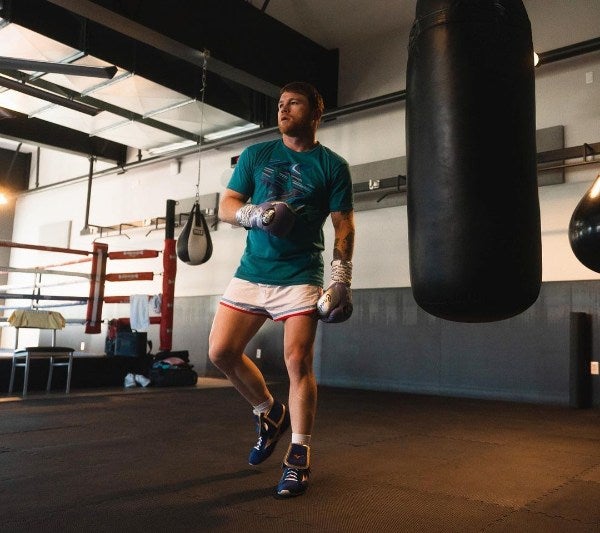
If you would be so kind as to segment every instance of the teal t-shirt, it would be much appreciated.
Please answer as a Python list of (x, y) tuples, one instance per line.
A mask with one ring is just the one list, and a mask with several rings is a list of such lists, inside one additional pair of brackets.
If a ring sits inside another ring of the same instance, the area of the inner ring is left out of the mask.
[(323, 285), (323, 264), (322, 253), (325, 247), (323, 225), (330, 212), (351, 210), (353, 206), (352, 187), (348, 164), (344, 159), (329, 149), (319, 144), (310, 151), (296, 152), (286, 147), (281, 139), (257, 144), (247, 148), (241, 154), (229, 184), (228, 188), (250, 197), (253, 204), (277, 200), (287, 202), (297, 213), (296, 222), (287, 237), (279, 238), (259, 229), (248, 230), (245, 250), (235, 276), (252, 282), (279, 285), (314, 284)]

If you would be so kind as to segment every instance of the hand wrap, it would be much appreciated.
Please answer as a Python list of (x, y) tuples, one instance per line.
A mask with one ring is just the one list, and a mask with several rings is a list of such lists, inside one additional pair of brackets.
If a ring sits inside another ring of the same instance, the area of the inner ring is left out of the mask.
[(278, 237), (284, 237), (290, 232), (294, 224), (297, 215), (287, 203), (279, 201), (265, 202), (258, 205), (247, 204), (237, 210), (235, 217), (238, 224), (248, 229), (253, 228), (257, 228)]
[(331, 264), (332, 267), (331, 280), (330, 284), (319, 299), (317, 303), (317, 311), (320, 319), (327, 323), (333, 323), (342, 322), (348, 319), (352, 315), (353, 307), (350, 287), (352, 279), (352, 261), (334, 260)]

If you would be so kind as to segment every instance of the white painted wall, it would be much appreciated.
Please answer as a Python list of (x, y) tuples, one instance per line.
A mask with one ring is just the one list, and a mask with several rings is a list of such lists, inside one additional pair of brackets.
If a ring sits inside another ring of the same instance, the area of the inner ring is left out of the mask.
[[(564, 124), (567, 146), (600, 141), (600, 53), (595, 53), (542, 67), (536, 72), (537, 128)], [(166, 200), (194, 197), (197, 174), (197, 154), (184, 158), (180, 174), (172, 176), (168, 162), (94, 179), (90, 220), (93, 224), (112, 225), (164, 215)], [(357, 226), (354, 288), (400, 287), (409, 285), (406, 207), (393, 207), (356, 213)], [(349, 45), (341, 50), (340, 105), (404, 89), (405, 83), (407, 29)], [(598, 275), (579, 264), (570, 250), (567, 235), (568, 222), (575, 205), (600, 170), (600, 164), (567, 171), (567, 184), (540, 188), (543, 237), (544, 281), (584, 279), (598, 279)], [(398, 103), (346, 117), (324, 124), (320, 131), (320, 141), (346, 157), (351, 165), (405, 155), (404, 104)], [(72, 220), (71, 248), (91, 249), (92, 238), (78, 235), (84, 223), (87, 182), (83, 179), (75, 183), (23, 194), (17, 201), (13, 241), (36, 242), (42, 226)], [(544, 51), (595, 37), (600, 33), (600, 0), (525, 0), (532, 22), (535, 49)], [(175, 296), (220, 294), (236, 267), (244, 244), (245, 232), (220, 223), (218, 230), (212, 233), (215, 254), (207, 264), (195, 268), (179, 263)], [(240, 144), (203, 153), (200, 194), (224, 190), (222, 175), (228, 170), (230, 157), (239, 153), (244, 146)], [(87, 175), (86, 158), (74, 158), (43, 150), (40, 181), (42, 185), (70, 177)], [(144, 230), (127, 231), (130, 238), (109, 238), (110, 250), (149, 248), (162, 248), (162, 233), (156, 231), (146, 238)], [(153, 283), (146, 282), (109, 285), (106, 294), (160, 293), (160, 280)], [(162, 271), (160, 260), (139, 262), (109, 262), (109, 271), (144, 270)], [(11, 263), (20, 266), (31, 264), (31, 252), (14, 250)], [(332, 232), (327, 223), (328, 247), (326, 259), (331, 256)], [(586, 72), (593, 72), (594, 83), (586, 84)]]

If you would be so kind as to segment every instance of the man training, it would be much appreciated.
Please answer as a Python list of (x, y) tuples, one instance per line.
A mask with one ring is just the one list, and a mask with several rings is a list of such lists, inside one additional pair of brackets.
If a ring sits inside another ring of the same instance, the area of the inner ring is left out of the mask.
[[(258, 465), (271, 456), (278, 442), (291, 425), (291, 440), (283, 459), (283, 472), (277, 487), (277, 496), (285, 498), (303, 494), (307, 490), (310, 471), (311, 439), (317, 404), (317, 386), (313, 368), (314, 343), (318, 319), (328, 322), (342, 322), (352, 314), (351, 289), (354, 228), (352, 186), (348, 165), (344, 159), (317, 141), (316, 134), (324, 108), (323, 100), (316, 88), (306, 82), (292, 82), (281, 89), (278, 105), (278, 125), (282, 139), (255, 144), (243, 151), (220, 203), (219, 216), (220, 220), (247, 228), (246, 246), (239, 265), (218, 306), (209, 338), (209, 357), (253, 408), (259, 438), (248, 458), (250, 465)], [(288, 404), (273, 398), (259, 369), (244, 352), (247, 345), (268, 318), (284, 323), (284, 359), (289, 378)], [(331, 266), (331, 281), (323, 292), (324, 267), (322, 254), (325, 248), (323, 226), (330, 214), (335, 236)]]

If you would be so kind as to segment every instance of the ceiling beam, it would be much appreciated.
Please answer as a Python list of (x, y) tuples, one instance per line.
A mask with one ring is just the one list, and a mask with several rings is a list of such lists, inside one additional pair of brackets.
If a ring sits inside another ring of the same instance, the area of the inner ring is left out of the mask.
[[(86, 0), (48, 0), (48, 1), (84, 18), (99, 24), (180, 59), (202, 68), (205, 60), (209, 55), (199, 50), (195, 49), (161, 33), (103, 7), (97, 2)], [(224, 78), (244, 85), (252, 89), (277, 99), (279, 93), (279, 87), (271, 83), (225, 63), (211, 56), (207, 63), (207, 70)]]
[(43, 90), (26, 84), (4, 76), (0, 75), (0, 86), (40, 99), (92, 116), (96, 116), (100, 111), (99, 109), (78, 101), (70, 100), (53, 92)]
[(0, 136), (6, 138), (46, 147), (78, 155), (90, 156), (122, 166), (126, 162), (127, 146), (97, 137), (91, 137), (84, 133), (35, 118), (28, 118), (27, 115), (0, 107)]
[(74, 65), (67, 63), (59, 63), (44, 61), (38, 61), (9, 57), (0, 57), (0, 68), (4, 69), (19, 70), (24, 70), (36, 72), (57, 73), (68, 75), (94, 77), (106, 79), (112, 79), (116, 74), (118, 69), (114, 66), (102, 67), (96, 67), (81, 65)]
[[(130, 121), (139, 123), (182, 138), (196, 142), (200, 142), (200, 136), (196, 134), (140, 114), (130, 110), (125, 109), (88, 95), (83, 95), (75, 91), (57, 85), (42, 78), (27, 80), (27, 83), (35, 89), (40, 90), (47, 94), (55, 94), (58, 99), (54, 103), (61, 105), (69, 106), (61, 103), (61, 99), (71, 104), (77, 104), (90, 107), (96, 110), (96, 114), (103, 110), (126, 119)], [(0, 81), (0, 85), (8, 86), (6, 79), (2, 74), (8, 76), (7, 72), (0, 71)], [(15, 81), (19, 86), (23, 85)]]

